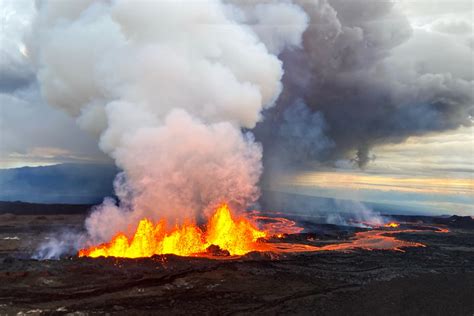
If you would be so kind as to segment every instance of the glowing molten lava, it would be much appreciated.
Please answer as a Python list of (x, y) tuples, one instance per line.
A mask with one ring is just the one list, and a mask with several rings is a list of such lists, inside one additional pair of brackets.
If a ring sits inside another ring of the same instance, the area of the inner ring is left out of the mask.
[(170, 231), (166, 231), (166, 224), (163, 220), (155, 224), (147, 219), (142, 219), (139, 223), (135, 233), (132, 238), (128, 238), (124, 233), (117, 233), (110, 242), (80, 250), (78, 254), (81, 257), (85, 256), (90, 257), (123, 257), (130, 258), (149, 257), (156, 254), (174, 254), (184, 256), (204, 254), (209, 246), (215, 245), (228, 252), (232, 255), (242, 255), (255, 250), (265, 250), (265, 245), (256, 242), (259, 238), (266, 237), (267, 233), (256, 228), (251, 222), (244, 218), (234, 219), (228, 206), (224, 204), (218, 208), (210, 219), (204, 231), (194, 224), (188, 222), (176, 227)]
[[(304, 229), (303, 227), (299, 227), (296, 222), (286, 218), (282, 217), (271, 217), (262, 215), (260, 211), (256, 210), (252, 210), (249, 215), (252, 220), (257, 221), (262, 224), (261, 225), (268, 234), (281, 238), (286, 234), (297, 234), (301, 233)], [(279, 212), (274, 212), (273, 215), (278, 214), (282, 214)]]
[[(254, 251), (264, 251), (274, 253), (289, 253), (327, 251), (353, 251), (358, 249), (371, 250), (385, 250), (404, 251), (404, 248), (413, 247), (425, 247), (425, 244), (400, 240), (392, 235), (404, 232), (419, 232), (415, 229), (399, 229), (399, 223), (393, 222), (388, 223), (383, 226), (391, 229), (376, 229), (359, 232), (345, 241), (335, 240), (334, 243), (316, 245), (312, 243), (316, 239), (308, 239), (305, 244), (286, 242), (288, 234), (300, 234), (304, 228), (297, 226), (297, 222), (281, 217), (267, 217), (256, 211), (251, 212), (248, 218), (234, 218), (228, 206), (224, 204), (217, 208), (203, 229), (193, 223), (188, 222), (169, 230), (164, 220), (154, 223), (147, 219), (142, 219), (138, 224), (135, 232), (131, 238), (123, 233), (116, 234), (111, 241), (79, 251), (78, 256), (83, 257), (120, 257), (131, 258), (150, 257), (154, 255), (169, 254), (184, 256), (221, 256), (225, 255), (238, 256)], [(447, 229), (436, 227), (426, 226), (438, 232), (449, 232)], [(251, 221), (258, 221), (264, 229), (260, 231)], [(270, 237), (279, 237), (277, 242)]]

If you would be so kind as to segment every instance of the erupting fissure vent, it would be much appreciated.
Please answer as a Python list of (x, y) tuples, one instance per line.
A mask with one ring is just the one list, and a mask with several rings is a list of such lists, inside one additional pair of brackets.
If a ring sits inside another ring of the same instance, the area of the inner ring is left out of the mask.
[(391, 228), (397, 228), (401, 225), (398, 223), (394, 222), (390, 222), (386, 224), (385, 223), (384, 227)]
[(197, 225), (188, 222), (169, 231), (166, 230), (166, 224), (164, 219), (156, 224), (147, 219), (142, 219), (139, 223), (133, 237), (129, 238), (123, 233), (116, 234), (110, 242), (80, 250), (78, 254), (81, 257), (85, 256), (90, 257), (125, 257), (130, 258), (149, 257), (156, 254), (174, 254), (183, 256), (200, 255), (205, 254), (207, 249), (212, 245), (228, 251), (230, 255), (242, 255), (255, 250), (264, 250), (264, 245), (257, 242), (259, 238), (267, 237), (267, 233), (256, 228), (251, 222), (244, 218), (235, 219), (232, 215), (228, 205), (224, 204), (217, 208), (206, 226), (205, 230), (200, 229)]

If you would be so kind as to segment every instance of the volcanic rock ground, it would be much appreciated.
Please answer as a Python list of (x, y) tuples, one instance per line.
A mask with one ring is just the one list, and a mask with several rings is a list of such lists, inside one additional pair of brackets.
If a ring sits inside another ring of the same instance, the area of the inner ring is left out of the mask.
[[(279, 255), (252, 253), (237, 259), (217, 260), (202, 258), (184, 258), (170, 255), (141, 259), (89, 258), (65, 257), (60, 260), (32, 260), (31, 255), (38, 245), (58, 231), (82, 228), (84, 215), (24, 215), (0, 214), (0, 315), (68, 314), (73, 315), (117, 314), (122, 315), (221, 315), (235, 314), (288, 315), (297, 314), (308, 315), (474, 315), (474, 226), (471, 218), (440, 219), (414, 218), (421, 227), (441, 225), (449, 228), (450, 233), (441, 233), (428, 229), (422, 231), (396, 234), (399, 239), (423, 243), (428, 247), (406, 248), (406, 252), (379, 250), (356, 250), (349, 252), (321, 252)], [(287, 239), (303, 241), (307, 243), (338, 243), (352, 236), (357, 230), (327, 225), (312, 225), (316, 233), (288, 236)]]

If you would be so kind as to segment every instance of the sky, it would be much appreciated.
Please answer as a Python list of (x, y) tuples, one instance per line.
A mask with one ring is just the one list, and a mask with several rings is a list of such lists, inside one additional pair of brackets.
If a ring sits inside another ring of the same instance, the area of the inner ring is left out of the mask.
[[(464, 215), (474, 215), (474, 127), (461, 127), (457, 129), (429, 133), (419, 136), (411, 136), (401, 141), (391, 141), (374, 145), (370, 152), (370, 161), (362, 170), (349, 159), (340, 159), (332, 166), (323, 166), (319, 164), (276, 176), (267, 188), (289, 192), (294, 192), (317, 196), (345, 198), (411, 207), (420, 210), (433, 210), (438, 213), (451, 212)], [(96, 136), (80, 129), (74, 119), (58, 108), (48, 105), (43, 98), (40, 87), (35, 76), (35, 67), (24, 42), (35, 10), (33, 1), (17, 0), (1, 0), (0, 25), (0, 168), (48, 165), (67, 162), (89, 162), (114, 163), (98, 148)], [(430, 57), (425, 66), (439, 73), (454, 73), (466, 80), (473, 81), (473, 52), (474, 47), (473, 18), (473, 2), (469, 0), (400, 0), (395, 3), (406, 16), (414, 32), (410, 39), (392, 51), (395, 56), (410, 56), (419, 52), (429, 51)], [(439, 50), (439, 40), (446, 44), (446, 50)]]
[(461, 128), (459, 130), (420, 137), (410, 137), (405, 142), (398, 144), (389, 144), (377, 147), (374, 151), (377, 155), (375, 160), (365, 169), (356, 168), (348, 161), (339, 161), (339, 165), (335, 168), (329, 168), (319, 167), (317, 171), (309, 170), (304, 170), (288, 173), (283, 173), (276, 177), (266, 189), (322, 197), (327, 197), (368, 202), (398, 207), (402, 210), (442, 215), (455, 213), (459, 215), (474, 216), (474, 181), (473, 177), (474, 167), (474, 132), (472, 128)]

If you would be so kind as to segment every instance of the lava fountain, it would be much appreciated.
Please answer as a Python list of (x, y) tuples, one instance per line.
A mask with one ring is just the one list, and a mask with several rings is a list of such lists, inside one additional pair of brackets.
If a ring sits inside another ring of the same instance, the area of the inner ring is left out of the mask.
[[(168, 230), (165, 220), (154, 223), (150, 220), (145, 218), (138, 223), (135, 233), (130, 237), (120, 231), (109, 242), (79, 250), (78, 257), (114, 257), (131, 258), (150, 257), (154, 255), (175, 254), (173, 255), (202, 257), (239, 256), (255, 251), (262, 252), (289, 253), (325, 251), (353, 251), (357, 249), (405, 251), (402, 248), (413, 247), (426, 247), (422, 244), (400, 240), (391, 235), (402, 232), (413, 232), (417, 230), (396, 230), (376, 229), (357, 233), (351, 238), (346, 241), (320, 246), (302, 243), (288, 243), (283, 240), (276, 243), (271, 241), (272, 237), (284, 238), (285, 234), (299, 234), (304, 229), (297, 226), (295, 222), (281, 217), (269, 218), (254, 211), (249, 214), (250, 218), (234, 216), (227, 204), (221, 204), (210, 218), (207, 224), (201, 227), (189, 221)], [(390, 223), (383, 226), (390, 228), (399, 228), (398, 223)], [(262, 225), (265, 229), (260, 229), (253, 223), (259, 221), (267, 222)]]
[(242, 255), (252, 251), (266, 251), (264, 244), (258, 242), (259, 238), (267, 237), (267, 232), (258, 229), (252, 222), (243, 217), (235, 218), (232, 214), (227, 204), (219, 206), (209, 220), (204, 230), (195, 224), (188, 222), (167, 231), (166, 222), (162, 220), (155, 224), (147, 219), (141, 219), (133, 236), (129, 238), (123, 233), (116, 234), (110, 242), (105, 243), (85, 249), (80, 250), (78, 254), (81, 257), (123, 257), (128, 258), (149, 257), (153, 255), (172, 254), (183, 256), (197, 256), (206, 254), (206, 250), (212, 245), (216, 246), (232, 255)]

